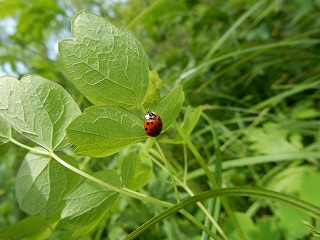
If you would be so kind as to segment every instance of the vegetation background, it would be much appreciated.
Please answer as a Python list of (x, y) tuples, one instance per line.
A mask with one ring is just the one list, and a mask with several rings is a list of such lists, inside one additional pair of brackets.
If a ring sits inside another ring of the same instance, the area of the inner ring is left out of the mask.
[[(210, 0), (139, 0), (117, 1), (90, 0), (78, 1), (46, 0), (5, 0), (0, 2), (0, 75), (10, 75), (18, 78), (28, 73), (35, 73), (59, 83), (70, 93), (83, 110), (90, 105), (68, 80), (58, 56), (57, 43), (64, 38), (71, 38), (70, 23), (73, 15), (82, 9), (87, 9), (104, 17), (117, 26), (125, 26), (141, 41), (148, 57), (150, 69), (156, 70), (163, 81), (160, 93), (163, 97), (176, 86), (182, 84), (185, 92), (185, 105), (177, 121), (185, 130), (187, 135), (212, 171), (217, 158), (222, 160), (221, 182), (223, 187), (246, 186), (268, 189), (291, 195), (320, 206), (319, 173), (320, 145), (320, 0), (273, 0), (269, 1), (243, 0), (216, 1)], [(253, 239), (313, 239), (312, 232), (301, 220), (305, 220), (317, 228), (319, 222), (287, 205), (254, 198), (234, 197), (229, 199), (234, 213), (247, 237)], [(149, 204), (130, 199), (122, 199), (94, 230), (82, 239), (121, 239), (161, 210)], [(0, 146), (0, 228), (14, 224), (27, 216), (18, 206), (14, 191), (15, 176), (26, 151), (10, 143)], [(163, 150), (178, 175), (183, 177), (185, 160), (187, 159), (187, 185), (196, 193), (210, 189), (207, 178), (176, 129), (172, 128), (158, 138)], [(201, 231), (188, 220), (177, 214), (155, 226), (144, 235), (144, 239), (200, 239)], [(141, 191), (168, 202), (175, 202), (175, 196), (168, 176), (160, 167), (154, 167), (152, 178)], [(91, 173), (104, 169), (117, 169), (119, 160), (124, 156), (120, 153), (106, 158), (78, 158), (81, 170)], [(217, 217), (221, 227), (229, 239), (239, 239), (229, 217), (222, 208)], [(187, 210), (202, 222), (206, 217), (193, 205)], [(51, 234), (50, 239), (59, 239), (59, 229)], [(150, 147), (150, 141), (139, 145), (144, 148)], [(182, 198), (187, 197), (186, 193), (181, 189)]]

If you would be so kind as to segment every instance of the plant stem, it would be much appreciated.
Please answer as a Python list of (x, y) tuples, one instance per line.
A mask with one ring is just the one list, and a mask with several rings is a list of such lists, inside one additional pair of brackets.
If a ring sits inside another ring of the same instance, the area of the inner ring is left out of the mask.
[[(216, 222), (211, 213), (209, 213), (205, 206), (200, 202), (195, 203), (197, 204), (200, 209), (211, 222), (213, 225), (224, 239), (228, 239), (226, 235), (221, 228), (217, 222)], [(175, 180), (179, 186), (181, 186), (191, 197), (195, 195), (194, 193), (189, 187), (186, 182), (181, 181), (180, 179), (175, 176), (174, 175)], [(158, 165), (161, 169), (169, 174), (167, 168), (161, 164), (158, 160), (154, 159), (154, 157), (150, 156), (151, 159), (152, 157), (152, 161)], [(154, 155), (156, 155), (155, 152)]]
[(151, 6), (147, 8), (133, 19), (126, 27), (129, 29), (131, 29), (140, 21), (146, 16), (147, 16), (159, 5), (163, 2), (163, 0), (159, 0), (155, 2), (154, 2)]
[[(176, 129), (180, 135), (186, 143), (198, 162), (204, 171), (209, 180), (209, 181), (214, 189), (218, 189), (220, 188), (209, 169), (204, 160), (196, 148), (183, 131), (180, 127), (175, 121), (174, 125)], [(221, 201), (226, 211), (234, 225), (238, 234), (241, 239), (247, 239), (234, 215), (232, 210), (226, 198), (222, 197), (221, 196)]]
[(45, 149), (41, 150), (38, 148), (33, 148), (26, 145), (12, 138), (9, 138), (10, 141), (15, 144), (30, 151), (38, 154), (45, 155), (51, 157), (65, 167), (74, 172), (85, 178), (94, 182), (111, 190), (129, 197), (131, 197), (139, 200), (148, 202), (157, 205), (157, 206), (168, 207), (172, 206), (172, 204), (153, 198), (126, 188), (119, 188), (103, 181), (88, 174), (80, 170), (64, 161), (52, 151), (46, 150)]
[(172, 171), (171, 166), (168, 161), (163, 152), (159, 144), (156, 139), (153, 138), (155, 144), (160, 154), (162, 159), (166, 166), (170, 177), (172, 182), (176, 197), (177, 202), (181, 202), (180, 201), (179, 191), (178, 191), (174, 176)]

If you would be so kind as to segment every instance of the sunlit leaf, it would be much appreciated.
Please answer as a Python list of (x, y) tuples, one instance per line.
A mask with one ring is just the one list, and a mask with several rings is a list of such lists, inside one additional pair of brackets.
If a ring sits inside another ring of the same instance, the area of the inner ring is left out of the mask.
[[(68, 228), (73, 227), (77, 227), (77, 232), (75, 232), (75, 236), (79, 236), (86, 233), (95, 227), (99, 222), (103, 218), (110, 207), (118, 198), (119, 194), (95, 183), (89, 180), (85, 179), (74, 188), (65, 198), (65, 202), (66, 204), (63, 210), (61, 215), (62, 219), (61, 225)], [(114, 172), (110, 170), (106, 170), (95, 173), (93, 176), (116, 187), (120, 188), (122, 184), (118, 175)]]
[(149, 75), (149, 71), (147, 59), (141, 44), (129, 31), (124, 28), (119, 29), (103, 18), (87, 11), (81, 11), (73, 17), (72, 26), (72, 30), (75, 40), (68, 39), (64, 40), (59, 43), (59, 52), (69, 77), (82, 94), (90, 101), (96, 105), (120, 105), (126, 107), (141, 106), (146, 97), (148, 87)]
[(163, 123), (163, 132), (167, 130), (170, 126), (176, 119), (182, 107), (184, 100), (184, 96), (183, 87), (179, 86), (174, 89), (156, 106), (154, 110), (157, 114), (161, 116)]
[(146, 137), (143, 125), (143, 118), (139, 118), (124, 108), (116, 106), (96, 106), (86, 109), (84, 113), (76, 118), (69, 126), (67, 129), (68, 138), (73, 144), (77, 146), (75, 152), (79, 154), (97, 157), (107, 156), (117, 152), (124, 148), (141, 141)]
[(0, 116), (6, 120), (13, 128), (35, 142), (47, 149), (54, 150), (64, 148), (70, 145), (66, 137), (65, 128), (76, 115), (80, 114), (80, 110), (77, 105), (68, 93), (59, 85), (38, 75), (26, 75), (21, 80), (11, 77), (0, 77)]
[(10, 126), (5, 119), (3, 119), (0, 115), (0, 145), (5, 143), (8, 142), (8, 138), (12, 137), (11, 136), (11, 130)]
[[(74, 174), (54, 160), (47, 156), (35, 154), (30, 152), (26, 156), (19, 169), (16, 178), (16, 196), (21, 209), (31, 215), (39, 214), (45, 217), (52, 216), (61, 210), (63, 206), (62, 200), (68, 189), (73, 188), (69, 185), (74, 185), (77, 175)], [(74, 159), (70, 164), (75, 166), (77, 165)]]

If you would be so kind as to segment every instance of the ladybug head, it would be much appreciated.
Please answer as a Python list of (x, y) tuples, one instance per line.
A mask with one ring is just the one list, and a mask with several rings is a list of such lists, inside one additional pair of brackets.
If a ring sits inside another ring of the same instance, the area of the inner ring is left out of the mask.
[(157, 114), (155, 112), (151, 111), (147, 111), (144, 117), (146, 120), (152, 119), (156, 118)]

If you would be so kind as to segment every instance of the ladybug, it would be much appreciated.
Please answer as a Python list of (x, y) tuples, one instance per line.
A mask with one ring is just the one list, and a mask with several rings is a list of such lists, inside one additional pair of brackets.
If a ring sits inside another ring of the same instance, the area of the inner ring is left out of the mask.
[(163, 124), (162, 123), (161, 117), (154, 112), (150, 111), (146, 112), (144, 119), (145, 117), (144, 128), (147, 135), (152, 137), (156, 137), (161, 133)]

